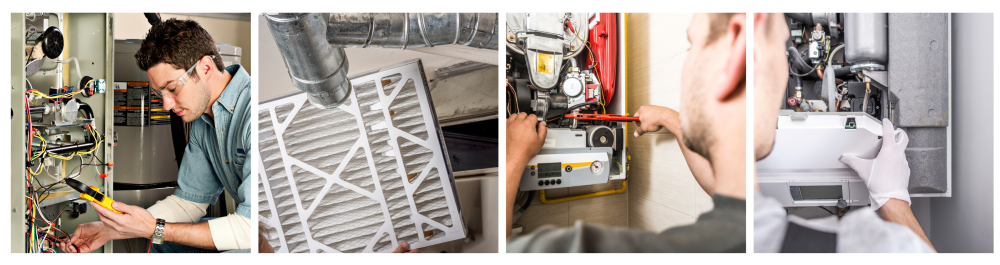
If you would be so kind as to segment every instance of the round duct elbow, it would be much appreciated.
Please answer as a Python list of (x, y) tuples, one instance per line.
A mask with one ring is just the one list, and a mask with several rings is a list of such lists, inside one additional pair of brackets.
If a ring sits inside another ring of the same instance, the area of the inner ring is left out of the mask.
[(335, 108), (344, 102), (350, 95), (351, 85), (347, 77), (349, 66), (345, 52), (342, 48), (337, 48), (329, 44), (326, 39), (327, 21), (326, 16), (312, 13), (306, 14), (283, 13), (274, 15), (264, 14), (270, 31), (281, 53), (293, 83), (297, 88), (306, 93), (311, 104), (326, 109)]

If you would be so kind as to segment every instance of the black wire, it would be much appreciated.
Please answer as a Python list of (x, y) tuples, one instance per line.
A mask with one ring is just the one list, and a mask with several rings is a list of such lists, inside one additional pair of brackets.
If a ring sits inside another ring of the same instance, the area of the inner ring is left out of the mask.
[(104, 165), (107, 163), (104, 163), (96, 153), (96, 150), (95, 153), (91, 154), (92, 156), (98, 160), (99, 164), (96, 165)]
[(595, 105), (599, 103), (596, 101), (590, 101), (592, 102), (587, 102), (574, 105), (564, 110), (562, 110), (562, 113), (553, 117), (562, 117), (571, 110), (590, 105)]
[[(71, 171), (70, 172), (67, 176), (71, 176), (78, 170), (82, 171), (82, 167), (85, 165), (91, 165), (95, 166), (100, 165), (105, 165), (102, 163), (103, 164), (98, 164), (84, 163), (83, 160), (82, 156), (77, 156), (80, 160), (80, 164)], [(57, 181), (51, 184), (51, 186), (44, 188), (43, 192), (43, 196), (47, 196), (48, 192), (49, 194), (53, 188), (54, 187), (60, 183), (64, 182), (65, 178)], [(42, 186), (40, 182), (39, 184), (40, 188)], [(38, 182), (37, 178), (36, 177), (36, 182)]]
[(801, 77), (810, 75), (811, 74), (817, 69), (815, 68), (810, 68), (812, 69), (808, 72), (804, 74), (800, 74), (796, 73), (794, 69), (791, 61), (789, 61), (789, 72), (794, 75), (797, 76)]
[[(69, 204), (68, 202), (64, 207), (60, 209), (59, 213), (63, 212), (63, 210), (64, 212), (67, 206), (71, 206), (70, 202)], [(48, 219), (47, 216), (44, 216), (44, 212), (42, 212), (43, 217), (47, 217), (44, 219)], [(55, 221), (55, 218), (52, 218), (53, 221)], [(56, 217), (60, 216), (59, 215), (58, 213)]]
[[(38, 186), (40, 190), (43, 186), (39, 180), (35, 176), (31, 176), (35, 181), (38, 185)], [(39, 197), (36, 189), (31, 189), (30, 193), (29, 191), (29, 196), (34, 195), (36, 195), (33, 197)], [(47, 187), (43, 192), (42, 194), (45, 195), (47, 194)], [(43, 197), (45, 196), (40, 196)]]
[(836, 214), (826, 208), (822, 206), (816, 206), (831, 214), (832, 215), (836, 216)]
[(29, 53), (27, 57), (27, 58), (31, 58), (32, 54), (33, 55), (35, 48), (32, 48), (32, 49)]
[(520, 208), (520, 212), (522, 213), (526, 211), (529, 207), (532, 202), (534, 195), (535, 191), (528, 191), (527, 199), (524, 205)]
[[(102, 141), (106, 136), (99, 133), (95, 133), (99, 138), (101, 140), (95, 139), (93, 139), (95, 144), (96, 145), (100, 144)], [(100, 163), (99, 165), (103, 165), (107, 164), (103, 162), (97, 154), (98, 151), (95, 150), (93, 154), (92, 152), (90, 155), (98, 160)]]

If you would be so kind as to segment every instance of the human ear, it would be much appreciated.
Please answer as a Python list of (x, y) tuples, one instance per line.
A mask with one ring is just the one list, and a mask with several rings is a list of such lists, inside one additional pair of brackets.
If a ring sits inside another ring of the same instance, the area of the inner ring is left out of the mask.
[(746, 72), (746, 14), (737, 14), (732, 16), (727, 26), (727, 32), (723, 39), (717, 40), (723, 42), (726, 47), (730, 52), (723, 70), (723, 75), (720, 82), (714, 92), (715, 99), (721, 102), (733, 97), (744, 91), (739, 85), (745, 82)]

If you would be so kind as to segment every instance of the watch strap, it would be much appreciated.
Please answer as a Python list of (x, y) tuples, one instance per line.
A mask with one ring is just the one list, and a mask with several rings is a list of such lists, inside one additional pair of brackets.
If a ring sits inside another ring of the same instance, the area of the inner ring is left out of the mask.
[(153, 236), (152, 235), (151, 240), (152, 244), (156, 244), (158, 245), (163, 243), (163, 237), (164, 233), (165, 221), (164, 219), (159, 219), (158, 217), (156, 224)]

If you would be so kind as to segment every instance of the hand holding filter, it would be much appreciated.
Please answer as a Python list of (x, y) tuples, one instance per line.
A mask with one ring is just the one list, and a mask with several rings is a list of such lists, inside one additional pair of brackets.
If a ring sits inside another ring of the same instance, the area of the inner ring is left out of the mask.
[(67, 178), (65, 180), (66, 184), (81, 193), (81, 198), (94, 202), (118, 214), (122, 214), (122, 212), (115, 210), (112, 206), (114, 200), (106, 196), (100, 192), (98, 188), (92, 186), (88, 186), (81, 182), (74, 179)]

